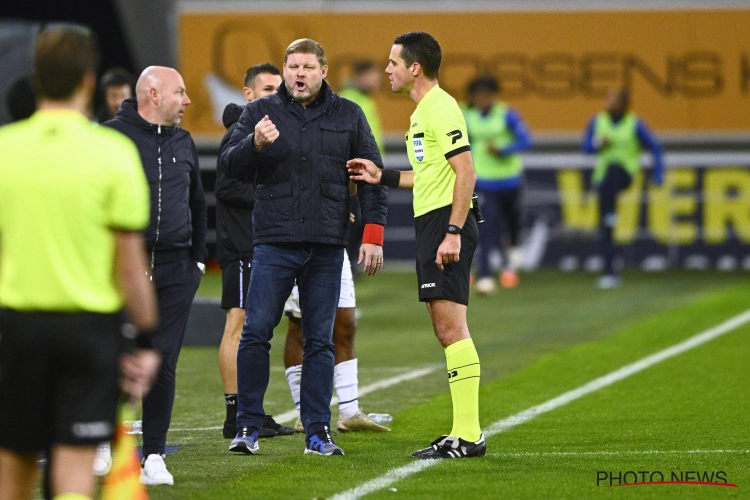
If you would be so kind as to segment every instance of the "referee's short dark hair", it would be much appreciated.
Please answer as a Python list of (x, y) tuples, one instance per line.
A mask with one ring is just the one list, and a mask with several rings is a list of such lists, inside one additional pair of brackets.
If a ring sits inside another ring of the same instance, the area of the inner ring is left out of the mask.
[(416, 61), (420, 64), (426, 77), (433, 79), (437, 79), (442, 56), (441, 49), (436, 39), (427, 33), (418, 31), (413, 31), (398, 36), (394, 41), (394, 45), (402, 45), (401, 55), (408, 67)]
[(99, 50), (93, 35), (87, 28), (66, 26), (55, 28), (42, 32), (37, 39), (34, 58), (34, 67), (32, 82), (38, 97), (56, 100), (64, 100), (70, 98), (81, 83), (85, 74), (90, 73), (96, 74), (100, 60)]
[(245, 75), (244, 84), (245, 87), (251, 87), (253, 86), (258, 75), (262, 74), (281, 75), (280, 69), (274, 65), (270, 63), (264, 63), (255, 65), (248, 69)]

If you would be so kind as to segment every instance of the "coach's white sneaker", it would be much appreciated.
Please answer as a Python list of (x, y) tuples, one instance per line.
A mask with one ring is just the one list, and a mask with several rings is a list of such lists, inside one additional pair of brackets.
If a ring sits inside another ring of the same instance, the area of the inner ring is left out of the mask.
[(143, 463), (140, 475), (140, 483), (148, 485), (174, 485), (174, 480), (172, 474), (168, 472), (167, 468), (162, 456), (157, 454), (150, 454)]
[(111, 446), (109, 442), (98, 444), (96, 450), (96, 454), (93, 463), (93, 473), (97, 476), (105, 476), (110, 470), (112, 465)]

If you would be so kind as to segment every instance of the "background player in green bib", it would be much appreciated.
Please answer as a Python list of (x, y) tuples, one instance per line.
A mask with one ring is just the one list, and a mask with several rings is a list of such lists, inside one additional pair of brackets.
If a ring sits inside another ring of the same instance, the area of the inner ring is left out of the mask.
[(641, 145), (645, 145), (653, 154), (652, 180), (657, 185), (661, 185), (663, 177), (663, 167), (661, 149), (653, 134), (642, 120), (635, 114), (629, 111), (629, 92), (625, 89), (613, 89), (608, 93), (605, 103), (605, 109), (593, 117), (589, 122), (584, 139), (584, 152), (597, 154), (592, 180), (592, 187), (597, 190), (600, 216), (600, 235), (604, 260), (604, 275), (599, 279), (598, 286), (604, 290), (621, 286), (622, 280), (614, 268), (615, 247), (613, 239), (614, 228), (617, 222), (616, 203), (618, 194), (629, 187), (640, 166)]
[(471, 82), (468, 90), (469, 106), (463, 110), (472, 147), (472, 154), (477, 174), (476, 190), (479, 195), (486, 222), (480, 232), (480, 260), (479, 279), (476, 284), (476, 291), (481, 294), (491, 293), (495, 288), (489, 256), (493, 249), (500, 248), (504, 268), (499, 280), (505, 288), (513, 288), (519, 284), (517, 270), (521, 257), (519, 245), (519, 237), (521, 213), (522, 170), (523, 166), (520, 152), (529, 148), (531, 144), (528, 128), (517, 111), (497, 100), (498, 84), (493, 77), (481, 77)]
[(369, 160), (353, 159), (347, 163), (353, 179), (394, 187), (413, 189), (417, 254), (417, 273), (420, 301), (426, 302), (436, 336), (445, 349), (448, 374), (453, 404), (453, 427), (449, 434), (439, 437), (428, 447), (414, 452), (412, 456), (422, 459), (455, 458), (482, 456), (487, 452), (478, 417), (479, 359), (468, 329), (466, 318), (471, 263), (478, 241), (477, 223), (470, 210), (473, 191), (476, 178), (464, 119), (456, 100), (439, 87), (437, 79), (441, 58), (440, 45), (430, 34), (412, 31), (396, 38), (389, 57), (387, 71), (393, 92), (408, 94), (417, 104), (406, 136), (408, 155), (414, 171), (381, 170)]

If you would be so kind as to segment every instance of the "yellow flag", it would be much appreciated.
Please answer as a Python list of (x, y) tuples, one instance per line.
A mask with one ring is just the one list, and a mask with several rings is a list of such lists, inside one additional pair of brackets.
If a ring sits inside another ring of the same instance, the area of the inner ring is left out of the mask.
[(120, 407), (114, 441), (112, 447), (113, 463), (110, 471), (105, 478), (102, 487), (102, 500), (148, 500), (148, 494), (145, 486), (140, 483), (140, 461), (137, 453), (135, 436), (127, 433), (130, 429), (123, 423), (127, 421), (132, 422), (135, 416), (135, 411), (129, 403), (123, 403)]

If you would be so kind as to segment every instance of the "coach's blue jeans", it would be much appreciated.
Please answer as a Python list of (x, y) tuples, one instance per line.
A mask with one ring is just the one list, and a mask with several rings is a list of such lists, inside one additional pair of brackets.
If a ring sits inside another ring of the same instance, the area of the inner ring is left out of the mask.
[(269, 354), (274, 328), (281, 319), (285, 303), (297, 279), (304, 337), (300, 406), (301, 420), (309, 436), (317, 424), (330, 425), (330, 404), (333, 387), (334, 353), (332, 334), (339, 297), (344, 248), (324, 245), (298, 244), (278, 245), (262, 244), (255, 247), (251, 274), (246, 303), (246, 316), (237, 357), (238, 391), (237, 428), (252, 427), (259, 429), (263, 426), (265, 416), (263, 401), (269, 380)]

